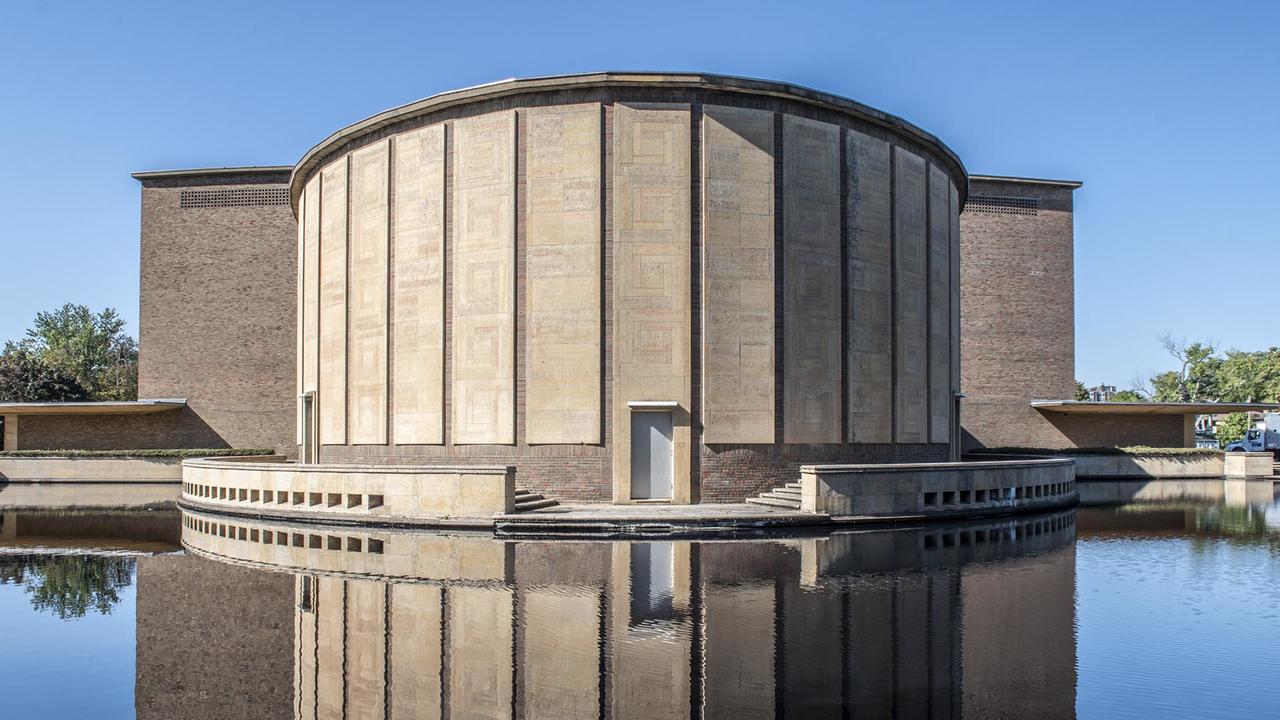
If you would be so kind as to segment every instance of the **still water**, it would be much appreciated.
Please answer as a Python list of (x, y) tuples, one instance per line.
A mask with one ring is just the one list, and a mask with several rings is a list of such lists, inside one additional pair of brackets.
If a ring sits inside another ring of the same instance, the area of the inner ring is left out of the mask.
[(1078, 510), (995, 521), (773, 538), (552, 541), (475, 535), (436, 535), (287, 525), (171, 511), (82, 513), (31, 509), (0, 514), (0, 716), (19, 718), (653, 718), (900, 717), (947, 718), (1280, 717), (1280, 505), (1270, 483), (1206, 481), (1195, 484), (1111, 483), (1083, 487)]

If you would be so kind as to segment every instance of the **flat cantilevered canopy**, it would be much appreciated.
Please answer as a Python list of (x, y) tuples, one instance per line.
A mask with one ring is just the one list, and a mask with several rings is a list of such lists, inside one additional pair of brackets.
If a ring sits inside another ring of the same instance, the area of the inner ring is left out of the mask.
[(1256, 403), (1227, 403), (1205, 402), (1191, 403), (1169, 402), (1119, 402), (1097, 401), (1055, 400), (1032, 400), (1031, 407), (1044, 412), (1088, 414), (1134, 414), (1155, 415), (1221, 414), (1254, 411), (1264, 412), (1280, 410), (1280, 404)]
[(0, 415), (57, 415), (80, 414), (112, 415), (154, 413), (175, 410), (186, 406), (186, 399), (155, 399), (127, 401), (50, 402), (46, 403), (0, 403)]

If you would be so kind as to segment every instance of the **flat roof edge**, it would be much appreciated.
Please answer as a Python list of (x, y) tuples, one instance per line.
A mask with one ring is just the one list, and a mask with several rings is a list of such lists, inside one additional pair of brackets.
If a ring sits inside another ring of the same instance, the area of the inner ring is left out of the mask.
[(442, 92), (382, 111), (338, 129), (308, 150), (294, 166), (290, 182), (290, 201), (296, 216), (303, 184), (318, 170), (322, 161), (347, 144), (378, 133), (405, 121), (476, 103), (549, 92), (597, 89), (615, 87), (664, 88), (709, 91), (778, 97), (800, 103), (824, 107), (853, 116), (920, 145), (937, 155), (940, 163), (956, 183), (962, 205), (967, 196), (968, 172), (958, 155), (936, 136), (899, 116), (842, 96), (788, 82), (696, 71), (598, 71), (507, 79)]
[(130, 401), (75, 401), (53, 402), (10, 402), (0, 403), (0, 414), (24, 415), (39, 414), (121, 414), (159, 412), (177, 409), (187, 406), (186, 398), (172, 398), (170, 399), (145, 399)]
[(293, 171), (293, 166), (245, 166), (233, 167), (200, 168), (148, 171), (142, 171), (131, 173), (131, 177), (138, 180), (160, 178), (197, 177), (202, 176), (240, 174), (264, 174), (289, 173)]
[(1033, 409), (1050, 412), (1096, 414), (1205, 414), (1256, 411), (1273, 411), (1280, 410), (1280, 403), (1183, 402), (1134, 401), (1044, 400), (1031, 400), (1030, 405)]
[(1075, 188), (1083, 187), (1084, 181), (1075, 180), (1034, 178), (1015, 176), (987, 175), (978, 174), (969, 174), (969, 180), (993, 182), (1003, 182), (1046, 185)]

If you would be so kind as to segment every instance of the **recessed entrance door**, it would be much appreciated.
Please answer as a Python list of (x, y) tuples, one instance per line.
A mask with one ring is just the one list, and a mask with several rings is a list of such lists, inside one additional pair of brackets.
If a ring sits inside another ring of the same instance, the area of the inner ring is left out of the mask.
[(673, 490), (673, 424), (671, 412), (636, 412), (631, 415), (631, 499), (671, 499)]

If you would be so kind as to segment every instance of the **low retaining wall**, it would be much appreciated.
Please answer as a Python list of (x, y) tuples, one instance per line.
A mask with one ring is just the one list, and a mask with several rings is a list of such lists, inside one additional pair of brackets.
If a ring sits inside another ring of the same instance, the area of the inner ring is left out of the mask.
[(1220, 477), (1224, 476), (1224, 458), (1222, 453), (1214, 454), (1170, 455), (1104, 455), (1074, 454), (1069, 456), (1076, 464), (1076, 475), (1077, 479), (1134, 477), (1151, 478), (1177, 478)]
[(0, 456), (0, 481), (18, 482), (178, 482), (182, 476), (181, 457), (75, 457), (44, 456), (40, 457)]
[(1273, 476), (1275, 457), (1272, 452), (1228, 452), (1223, 456), (1224, 466), (1223, 476), (1235, 478), (1260, 478)]
[(175, 508), (180, 495), (180, 483), (170, 482), (124, 483), (98, 482), (94, 483), (50, 482), (13, 483), (0, 486), (0, 510), (99, 510)]
[(184, 504), (252, 516), (291, 518), (346, 523), (370, 523), (414, 525), (448, 524), (492, 526), (494, 515), (514, 511), (515, 471), (513, 466), (392, 466), (345, 464), (296, 464), (281, 456), (242, 458), (207, 458), (184, 461), (182, 470)]
[(998, 461), (871, 465), (807, 465), (801, 467), (801, 510), (834, 516), (881, 517), (975, 515), (1038, 509), (1076, 502), (1074, 466), (1071, 459), (1053, 458)]

